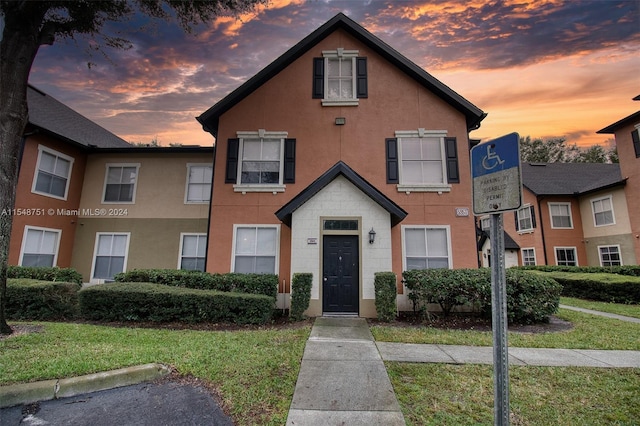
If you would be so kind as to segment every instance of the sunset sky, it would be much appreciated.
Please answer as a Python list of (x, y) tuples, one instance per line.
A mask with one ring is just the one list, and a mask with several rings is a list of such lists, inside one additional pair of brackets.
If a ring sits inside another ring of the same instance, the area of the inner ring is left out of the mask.
[(119, 32), (134, 44), (128, 51), (106, 50), (108, 59), (98, 52), (88, 55), (89, 39), (59, 40), (52, 46), (42, 46), (32, 69), (31, 83), (129, 142), (149, 142), (156, 138), (162, 146), (171, 143), (211, 145), (214, 139), (202, 130), (195, 118), (339, 12), (344, 13), (488, 114), (479, 129), (471, 133), (472, 138), (489, 139), (513, 132), (534, 138), (565, 137), (569, 143), (581, 146), (604, 145), (611, 135), (598, 135), (596, 131), (640, 109), (640, 103), (631, 100), (640, 93), (640, 1), (516, 0), (384, 1), (274, 0), (268, 5), (238, 19), (225, 17), (198, 27), (193, 35), (186, 35), (176, 24), (134, 16), (127, 22), (111, 25), (106, 29)]

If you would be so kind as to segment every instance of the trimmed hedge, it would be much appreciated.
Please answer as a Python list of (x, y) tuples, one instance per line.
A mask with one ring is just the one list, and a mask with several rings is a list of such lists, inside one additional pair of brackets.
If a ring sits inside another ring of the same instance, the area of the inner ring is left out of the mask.
[(542, 275), (552, 278), (563, 286), (562, 295), (564, 296), (590, 300), (618, 303), (633, 304), (640, 304), (640, 278), (635, 276), (627, 276), (612, 274), (608, 274), (553, 272), (546, 272)]
[(13, 320), (62, 320), (75, 318), (77, 313), (78, 293), (81, 287), (79, 283), (53, 282), (22, 278), (17, 279), (12, 278), (7, 280), (6, 297), (6, 317)]
[(60, 282), (64, 282), (82, 284), (82, 275), (73, 269), (71, 268), (45, 267), (34, 267), (12, 266), (8, 266), (7, 273), (7, 278), (22, 278), (39, 280), (43, 281)]
[(376, 272), (374, 275), (375, 303), (378, 320), (385, 322), (389, 322), (395, 320), (397, 313), (397, 306), (396, 302), (397, 292), (396, 282), (397, 278), (395, 273), (391, 272)]
[(274, 274), (241, 274), (237, 273), (211, 274), (206, 272), (168, 269), (137, 269), (127, 272), (116, 274), (114, 278), (115, 282), (142, 282), (160, 284), (171, 286), (207, 290), (216, 290), (224, 292), (236, 292), (252, 294), (260, 294), (269, 296), (276, 300), (278, 288), (278, 276)]
[[(470, 306), (485, 316), (491, 316), (491, 271), (486, 268), (481, 269), (436, 269), (403, 271), (403, 279), (410, 292), (408, 296), (414, 305), (414, 310), (425, 309), (428, 303), (438, 303), (446, 316), (456, 306)], [(506, 272), (507, 316), (509, 323), (516, 323), (527, 324), (541, 322), (548, 322), (549, 316), (557, 311), (562, 287), (553, 279), (530, 272), (509, 268)]]
[(273, 312), (273, 298), (263, 295), (221, 292), (214, 290), (202, 290), (147, 283), (112, 283), (84, 288), (78, 294), (81, 315), (87, 319), (105, 321), (139, 321), (168, 322), (177, 321), (194, 323), (199, 322), (231, 322), (239, 324), (264, 324), (271, 319)]
[(290, 318), (294, 321), (301, 321), (304, 317), (304, 312), (309, 308), (311, 294), (312, 280), (313, 275), (310, 273), (294, 273), (292, 279), (292, 290), (291, 299)]
[(640, 276), (640, 265), (628, 265), (607, 267), (593, 266), (568, 266), (546, 265), (533, 265), (531, 266), (520, 266), (511, 268), (509, 269), (532, 270), (547, 272), (559, 272), (582, 273), (606, 273), (631, 276)]

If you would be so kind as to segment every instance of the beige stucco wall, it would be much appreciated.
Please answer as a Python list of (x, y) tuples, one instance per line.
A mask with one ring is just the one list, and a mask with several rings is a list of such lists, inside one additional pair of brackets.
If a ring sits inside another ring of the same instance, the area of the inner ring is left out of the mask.
[[(583, 234), (586, 239), (614, 235), (631, 234), (631, 227), (629, 217), (629, 213), (624, 188), (620, 188), (593, 193), (580, 198), (580, 213), (582, 217), (583, 229)], [(611, 225), (599, 226), (595, 226), (594, 216), (591, 203), (594, 200), (603, 198), (611, 196), (615, 223)]]
[(640, 122), (630, 121), (615, 131), (615, 135), (617, 148), (620, 161), (621, 172), (623, 178), (627, 179), (627, 184), (624, 189), (625, 191), (630, 219), (631, 232), (633, 236), (635, 256), (634, 264), (640, 264), (640, 158), (636, 157), (632, 141), (631, 131), (640, 131)]
[(176, 269), (178, 265), (180, 238), (180, 233), (206, 233), (208, 218), (191, 219), (143, 218), (79, 218), (73, 251), (72, 267), (82, 274), (84, 282), (89, 282), (93, 259), (97, 232), (130, 232), (129, 250), (126, 270), (154, 268)]

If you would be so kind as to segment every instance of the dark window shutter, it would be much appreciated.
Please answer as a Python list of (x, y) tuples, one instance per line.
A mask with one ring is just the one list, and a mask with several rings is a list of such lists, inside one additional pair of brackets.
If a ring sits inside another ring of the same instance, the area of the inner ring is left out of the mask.
[(518, 212), (520, 211), (515, 211), (514, 213), (515, 223), (515, 227), (516, 231), (519, 231), (519, 221)]
[(385, 140), (386, 144), (386, 167), (387, 183), (391, 184), (395, 184), (399, 183), (399, 163), (397, 142), (397, 138), (389, 138)]
[(227, 156), (226, 166), (225, 183), (236, 183), (237, 178), (237, 174), (239, 149), (239, 139), (228, 139), (228, 143)]
[(320, 99), (324, 98), (324, 58), (313, 58), (313, 76), (312, 97), (315, 99)]
[(530, 206), (530, 210), (531, 218), (532, 228), (536, 228), (536, 221), (535, 214), (535, 210), (533, 206)]
[(459, 170), (458, 166), (457, 145), (457, 141), (455, 137), (446, 137), (445, 140), (446, 166), (447, 166), (447, 177), (448, 183), (460, 183)]
[(296, 139), (285, 139), (284, 144), (284, 170), (283, 183), (295, 183), (295, 155)]
[(367, 57), (356, 57), (356, 81), (357, 85), (356, 96), (358, 98), (368, 98), (367, 69)]
[(636, 129), (631, 133), (632, 137), (633, 145), (635, 153), (636, 158), (640, 157), (640, 129)]

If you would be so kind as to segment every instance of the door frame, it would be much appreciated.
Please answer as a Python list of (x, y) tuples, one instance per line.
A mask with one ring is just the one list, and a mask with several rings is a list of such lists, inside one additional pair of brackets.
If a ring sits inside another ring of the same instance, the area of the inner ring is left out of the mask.
[[(362, 258), (363, 254), (362, 241), (362, 216), (319, 216), (319, 223), (320, 246), (319, 255), (319, 297), (321, 305), (322, 314), (324, 315), (324, 284), (323, 280), (324, 266), (324, 254), (325, 256), (324, 239), (324, 235), (338, 235), (357, 236), (358, 252), (358, 302), (357, 315), (360, 315), (362, 300), (362, 272), (363, 263)], [(353, 230), (325, 230), (324, 225), (326, 220), (348, 220), (357, 222), (357, 229)], [(327, 313), (334, 316), (337, 313)]]

